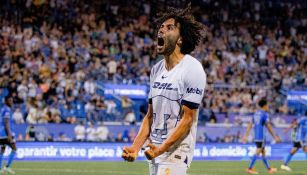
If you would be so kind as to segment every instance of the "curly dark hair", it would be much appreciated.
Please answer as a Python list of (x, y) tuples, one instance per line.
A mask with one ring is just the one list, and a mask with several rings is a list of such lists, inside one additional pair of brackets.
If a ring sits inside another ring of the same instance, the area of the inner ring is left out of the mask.
[(175, 20), (175, 24), (179, 23), (180, 25), (179, 32), (180, 30), (180, 35), (182, 39), (181, 53), (186, 54), (187, 54), (191, 53), (203, 38), (205, 36), (206, 30), (206, 26), (201, 23), (195, 20), (194, 17), (191, 12), (191, 4), (189, 3), (187, 7), (184, 9), (179, 9), (171, 7), (168, 7), (164, 12), (160, 13), (158, 13), (158, 18), (156, 21), (157, 27), (161, 26), (161, 24), (167, 20), (172, 18)]

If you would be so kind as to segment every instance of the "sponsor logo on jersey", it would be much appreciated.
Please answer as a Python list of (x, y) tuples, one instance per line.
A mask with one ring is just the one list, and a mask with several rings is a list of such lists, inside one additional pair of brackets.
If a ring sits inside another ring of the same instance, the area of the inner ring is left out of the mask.
[(178, 91), (178, 88), (174, 88), (172, 87), (172, 83), (166, 83), (154, 82), (153, 86), (151, 87), (155, 89), (160, 89), (171, 90)]
[(194, 88), (187, 88), (187, 92), (185, 93), (194, 93), (200, 95), (202, 95), (203, 91), (202, 89)]

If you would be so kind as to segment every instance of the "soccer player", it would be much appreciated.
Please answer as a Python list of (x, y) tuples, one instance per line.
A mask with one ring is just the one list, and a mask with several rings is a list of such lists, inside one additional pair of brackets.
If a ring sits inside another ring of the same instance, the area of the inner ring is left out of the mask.
[(281, 165), (281, 169), (284, 170), (288, 171), (292, 171), (290, 167), (288, 165), (291, 160), (291, 159), (296, 152), (302, 147), (307, 156), (306, 133), (307, 135), (307, 118), (306, 116), (302, 116), (304, 117), (300, 117), (297, 121), (295, 121), (291, 124), (289, 128), (286, 129), (286, 132), (287, 131), (292, 128), (294, 129), (293, 147), (290, 152), (288, 156), (287, 156), (283, 165)]
[(149, 169), (150, 175), (185, 175), (188, 168), (192, 160), (196, 139), (196, 135), (198, 115), (198, 109), (204, 94), (206, 82), (206, 75), (200, 62), (189, 54), (194, 50), (197, 45), (201, 40), (204, 27), (201, 23), (195, 21), (190, 12), (190, 5), (185, 9), (181, 9), (169, 8), (166, 13), (160, 14), (158, 22), (157, 47), (157, 53), (163, 55), (164, 59), (159, 62), (152, 68), (150, 78), (150, 83), (149, 104), (148, 111), (143, 121), (137, 136), (131, 147), (124, 147), (122, 157), (128, 161), (134, 161), (138, 153), (146, 141), (150, 142), (147, 147), (145, 154), (149, 162)]
[(15, 174), (15, 173), (10, 167), (13, 161), (14, 157), (16, 153), (16, 146), (14, 138), (14, 133), (13, 135), (12, 131), (10, 127), (11, 125), (12, 113), (11, 108), (13, 105), (13, 98), (9, 96), (7, 96), (6, 98), (5, 96), (5, 101), (4, 105), (1, 109), (0, 118), (0, 143), (1, 147), (0, 158), (0, 168), (1, 170), (2, 166), (3, 155), (5, 151), (6, 145), (10, 146), (11, 150), (6, 166), (0, 172), (7, 172), (11, 174)]
[(253, 117), (251, 121), (248, 125), (247, 128), (246, 133), (243, 139), (243, 143), (247, 143), (247, 138), (249, 134), (252, 127), (254, 127), (254, 141), (257, 147), (256, 152), (253, 157), (247, 170), (248, 173), (253, 174), (257, 174), (259, 173), (252, 169), (259, 155), (262, 154), (262, 158), (263, 162), (270, 173), (274, 173), (278, 170), (275, 168), (271, 168), (266, 157), (265, 152), (265, 127), (266, 127), (275, 140), (276, 142), (280, 142), (280, 138), (276, 135), (275, 134), (270, 123), (269, 122), (269, 117), (267, 113), (269, 109), (268, 105), (266, 100), (262, 99), (258, 102), (260, 109), (254, 113)]

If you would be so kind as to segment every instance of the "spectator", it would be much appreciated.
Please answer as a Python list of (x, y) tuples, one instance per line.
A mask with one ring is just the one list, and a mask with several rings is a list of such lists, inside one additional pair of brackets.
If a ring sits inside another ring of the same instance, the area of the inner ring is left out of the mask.
[(123, 135), (121, 132), (119, 132), (116, 137), (115, 142), (124, 142)]
[(96, 130), (93, 124), (89, 122), (88, 125), (87, 129), (86, 130), (86, 137), (87, 135), (86, 139), (87, 141), (91, 141), (92, 142), (97, 140), (96, 137)]
[(60, 110), (53, 105), (51, 105), (49, 109), (50, 114), (49, 114), (50, 116), (49, 123), (60, 123), (61, 121), (61, 114)]
[(106, 100), (105, 103), (107, 108), (106, 111), (107, 114), (115, 114), (116, 112), (116, 104), (113, 100), (109, 99), (111, 100)]
[(36, 130), (34, 126), (35, 125), (30, 124), (27, 128), (26, 131), (26, 135), (25, 140), (28, 141), (36, 141)]
[(18, 96), (25, 101), (26, 101), (28, 94), (29, 88), (28, 90), (27, 84), (27, 80), (23, 80), (21, 84), (19, 84), (17, 88)]
[(214, 112), (212, 110), (209, 118), (209, 122), (212, 123), (217, 123), (217, 118)]
[(137, 134), (134, 128), (131, 128), (129, 131), (128, 135), (129, 139), (129, 142), (132, 142), (135, 138)]
[(99, 121), (98, 115), (97, 114), (95, 110), (95, 105), (96, 101), (97, 100), (93, 99), (92, 100), (86, 103), (85, 107), (85, 111), (87, 116), (85, 117), (87, 117), (87, 121), (94, 123)]
[(22, 112), (21, 113), (20, 108), (16, 108), (16, 109), (13, 114), (12, 117), (16, 124), (23, 124), (25, 122), (24, 119)]
[(112, 57), (108, 63), (107, 62), (108, 73), (108, 77), (111, 77), (109, 78), (113, 77), (113, 76), (117, 71), (117, 63)]
[(124, 121), (130, 124), (135, 124), (136, 120), (135, 114), (133, 110), (131, 108), (126, 114), (124, 118)]
[(20, 141), (25, 141), (25, 140), (22, 134), (18, 134), (17, 139), (15, 140)]
[(37, 103), (36, 105), (34, 101), (33, 103), (29, 105), (29, 110), (26, 120), (29, 124), (36, 124), (38, 121), (39, 115), (38, 117), (39, 113), (38, 115), (38, 110)]
[(123, 112), (125, 115), (128, 111), (129, 113), (129, 111), (133, 104), (133, 101), (132, 100), (127, 97), (129, 96), (122, 96), (121, 99), (121, 104)]
[(85, 141), (86, 131), (86, 129), (83, 122), (79, 122), (79, 124), (75, 126), (74, 130), (76, 141)]
[(96, 128), (97, 141), (100, 141), (105, 142), (103, 141), (108, 141), (109, 130), (108, 129), (103, 123), (104, 122), (99, 122), (98, 125), (97, 130)]
[(71, 105), (65, 104), (63, 110), (62, 108), (62, 112), (61, 113), (63, 118), (62, 119), (67, 123), (74, 124), (76, 121), (77, 120), (75, 114), (75, 110), (73, 109)]
[(68, 138), (64, 132), (60, 132), (58, 136), (59, 137), (55, 139), (55, 141), (64, 142), (68, 142), (72, 140), (69, 138), (69, 136)]
[(85, 92), (92, 95), (94, 94), (96, 89), (96, 85), (92, 78), (88, 79), (90, 80), (85, 81), (84, 86)]

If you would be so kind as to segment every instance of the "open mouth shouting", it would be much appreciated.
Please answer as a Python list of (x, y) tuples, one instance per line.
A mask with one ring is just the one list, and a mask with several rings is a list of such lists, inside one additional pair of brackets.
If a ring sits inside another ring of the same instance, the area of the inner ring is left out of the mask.
[(157, 41), (157, 51), (159, 52), (163, 52), (164, 46), (165, 46), (165, 42), (164, 38), (160, 35), (159, 34)]

